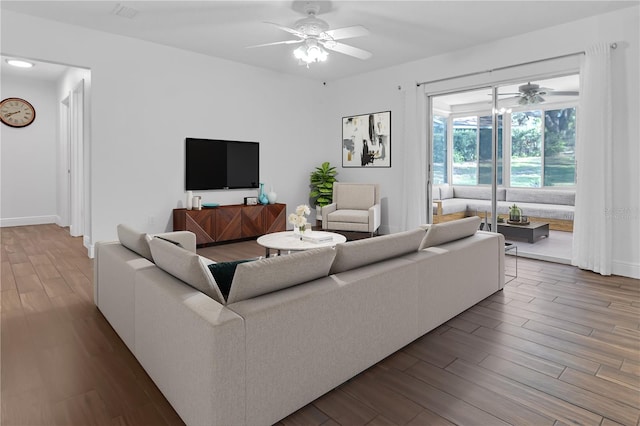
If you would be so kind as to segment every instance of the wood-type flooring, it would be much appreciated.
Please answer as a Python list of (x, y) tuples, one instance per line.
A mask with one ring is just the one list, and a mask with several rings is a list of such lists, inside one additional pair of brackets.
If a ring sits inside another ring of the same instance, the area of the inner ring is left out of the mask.
[[(518, 277), (505, 288), (279, 422), (278, 425), (553, 425), (576, 424), (603, 425), (637, 425), (640, 418), (640, 281), (617, 276), (605, 277), (569, 266), (519, 258)], [(1, 228), (1, 425), (180, 425), (181, 420), (93, 303), (93, 265), (82, 245), (82, 239), (70, 237), (67, 229), (52, 225)], [(253, 240), (198, 250), (202, 254), (220, 261), (263, 255), (263, 250)], [(514, 259), (508, 258), (510, 270)]]

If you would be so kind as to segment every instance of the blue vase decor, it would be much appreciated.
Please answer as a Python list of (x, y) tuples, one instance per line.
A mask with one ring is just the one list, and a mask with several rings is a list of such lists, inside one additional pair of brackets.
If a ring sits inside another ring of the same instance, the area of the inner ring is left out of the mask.
[(261, 204), (265, 205), (269, 203), (269, 201), (267, 195), (264, 190), (264, 183), (260, 183), (260, 188), (259, 195), (258, 199)]

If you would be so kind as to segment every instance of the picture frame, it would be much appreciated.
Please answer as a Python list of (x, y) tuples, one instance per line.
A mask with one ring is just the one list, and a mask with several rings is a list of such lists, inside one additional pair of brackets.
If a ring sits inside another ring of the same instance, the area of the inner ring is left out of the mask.
[(247, 205), (257, 205), (258, 203), (258, 197), (244, 197), (244, 204)]
[(342, 117), (342, 167), (379, 168), (391, 168), (391, 110), (372, 113)]

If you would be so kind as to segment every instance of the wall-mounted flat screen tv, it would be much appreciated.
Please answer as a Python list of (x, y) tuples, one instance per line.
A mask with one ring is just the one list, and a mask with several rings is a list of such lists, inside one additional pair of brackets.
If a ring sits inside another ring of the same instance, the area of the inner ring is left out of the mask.
[(186, 148), (186, 190), (242, 189), (259, 187), (259, 142), (232, 141), (207, 139), (186, 138), (185, 144)]

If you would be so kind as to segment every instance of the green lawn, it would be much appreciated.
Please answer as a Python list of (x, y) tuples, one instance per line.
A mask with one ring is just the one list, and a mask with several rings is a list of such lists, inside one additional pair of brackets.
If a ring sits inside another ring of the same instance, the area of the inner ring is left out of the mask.
[[(511, 158), (511, 187), (529, 187), (536, 188), (541, 186), (541, 174), (542, 162), (540, 157), (528, 157), (524, 158)], [(569, 186), (574, 185), (575, 164), (573, 158), (569, 156), (558, 155), (546, 159), (545, 168), (545, 186)], [(453, 167), (453, 184), (464, 185), (477, 185), (477, 174), (478, 166), (476, 162), (466, 162), (464, 163), (455, 163)], [(491, 169), (490, 165), (480, 164), (480, 184), (490, 184)], [(434, 173), (444, 173), (443, 166), (440, 166), (440, 170), (434, 166)], [(499, 173), (503, 169), (499, 166)], [(498, 184), (502, 184), (501, 179)]]

